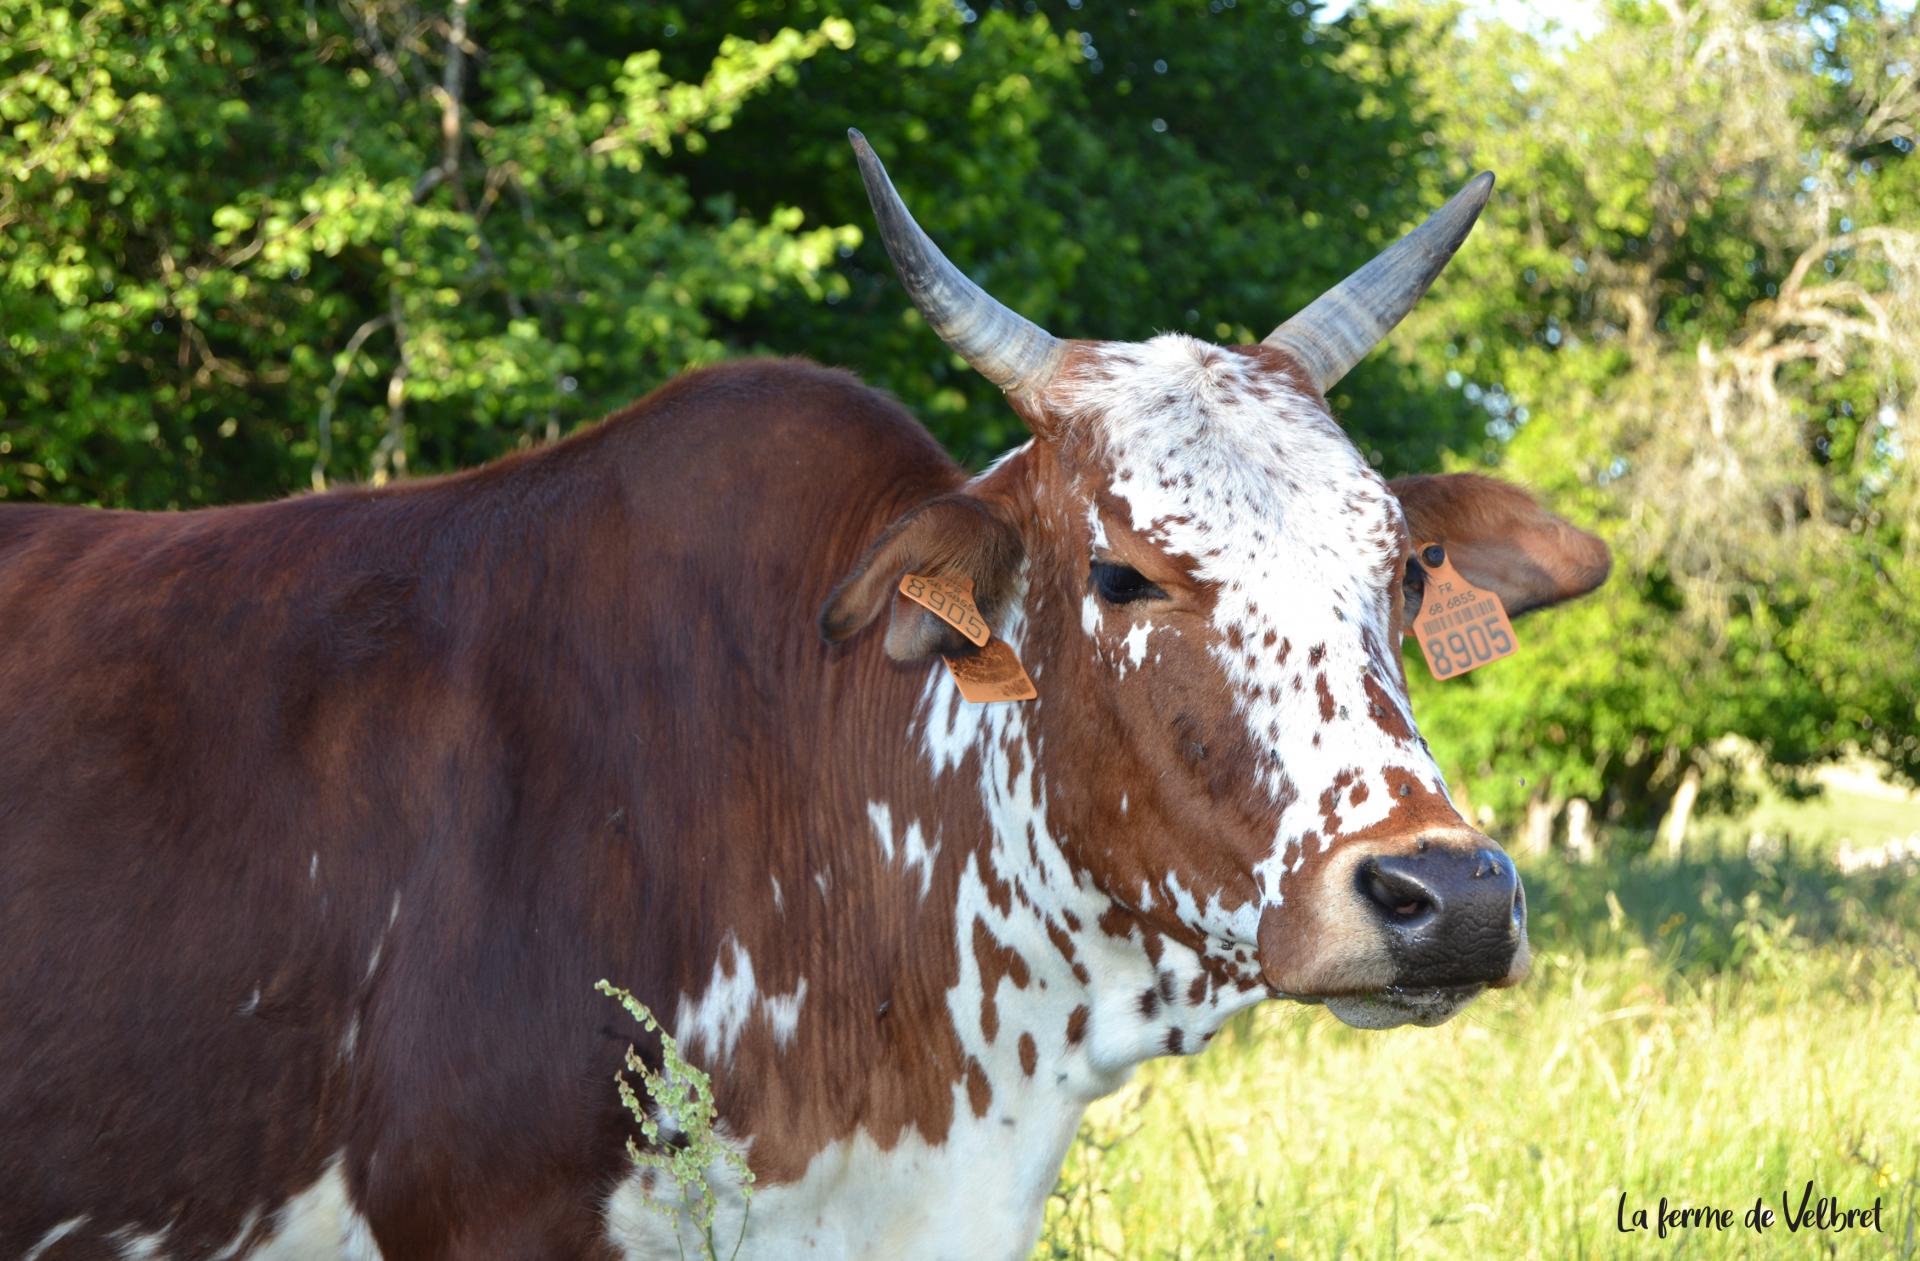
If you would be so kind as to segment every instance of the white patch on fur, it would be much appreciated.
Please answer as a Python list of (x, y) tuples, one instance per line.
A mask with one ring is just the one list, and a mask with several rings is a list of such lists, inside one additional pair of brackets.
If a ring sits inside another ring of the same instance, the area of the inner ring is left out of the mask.
[(755, 986), (751, 957), (731, 933), (721, 948), (722, 955), (731, 954), (731, 975), (720, 959), (715, 961), (708, 985), (698, 1001), (683, 994), (679, 1002), (673, 1031), (691, 1052), (699, 1052), (709, 1063), (724, 1064), (730, 1060), (758, 995)]
[(938, 842), (929, 843), (918, 819), (909, 822), (902, 843), (902, 853), (904, 865), (910, 871), (917, 867), (920, 874), (920, 895), (923, 899), (930, 891), (934, 861), (938, 851)]
[(867, 807), (869, 819), (872, 824), (881, 848), (885, 862), (891, 866), (894, 859), (894, 842), (890, 807), (884, 802), (869, 802)]
[(1091, 592), (1083, 597), (1081, 604), (1081, 626), (1084, 633), (1090, 637), (1095, 636), (1101, 625), (1101, 612), (1099, 602)]
[(107, 1242), (116, 1248), (119, 1261), (165, 1261), (165, 1255), (161, 1250), (171, 1225), (152, 1232), (139, 1232), (129, 1227), (111, 1233), (107, 1238)]
[(920, 820), (908, 820), (896, 846), (891, 808), (887, 803), (874, 801), (867, 806), (869, 820), (873, 827), (886, 865), (891, 866), (898, 860), (904, 869), (910, 873), (917, 869), (919, 874), (919, 895), (924, 898), (930, 890), (933, 871), (933, 861), (938, 849), (938, 843), (929, 844)]
[(363, 984), (370, 983), (378, 968), (383, 952), (386, 939), (397, 919), (401, 903), (401, 896), (396, 890), (391, 899), (389, 915), (375, 942), (371, 952)]
[(208, 1261), (233, 1261), (242, 1256), (242, 1250), (259, 1222), (262, 1210), (256, 1206), (247, 1212), (227, 1244), (205, 1259)]
[[(1011, 1126), (994, 1110), (984, 1118), (973, 1118), (963, 1090), (955, 1087), (955, 1121), (942, 1144), (932, 1147), (911, 1129), (885, 1152), (862, 1130), (819, 1151), (794, 1183), (756, 1187), (748, 1207), (731, 1172), (716, 1162), (706, 1179), (717, 1203), (712, 1236), (720, 1256), (732, 1256), (738, 1239), (740, 1261), (782, 1261), (800, 1257), (873, 1261), (1022, 1261), (1039, 1230), (1039, 1215), (1078, 1123), (1080, 1108), (1013, 1117)], [(619, 1183), (606, 1204), (607, 1237), (629, 1261), (666, 1261), (705, 1254), (705, 1245), (684, 1209), (670, 1215), (661, 1208), (685, 1202), (678, 1184), (656, 1175), (650, 1195), (637, 1169)]]
[(1103, 521), (1100, 515), (1097, 505), (1090, 504), (1087, 515), (1092, 547), (1096, 555), (1110, 547), (1110, 541)]
[(770, 876), (774, 906), (777, 911), (784, 911), (784, 900), (782, 888), (777, 876)]
[(799, 1016), (807, 994), (807, 979), (800, 976), (793, 994), (770, 996), (762, 1000), (765, 1012), (777, 1046), (783, 1051), (787, 1048), (795, 1033)]
[(31, 1247), (21, 1255), (21, 1261), (39, 1261), (40, 1257), (57, 1243), (83, 1226), (88, 1219), (84, 1216), (78, 1216), (59, 1223), (50, 1229)]
[(275, 1232), (266, 1242), (248, 1254), (249, 1261), (306, 1261), (313, 1258), (333, 1257), (343, 1261), (379, 1261), (381, 1256), (368, 1224), (350, 1202), (343, 1173), (336, 1162), (320, 1181), (282, 1208), (275, 1216)]
[[(690, 1055), (697, 1055), (710, 1073), (729, 1065), (740, 1037), (757, 1009), (768, 1022), (775, 1039), (783, 1049), (791, 1039), (808, 986), (804, 976), (790, 995), (763, 995), (757, 990), (752, 958), (730, 932), (721, 947), (721, 957), (715, 961), (707, 987), (697, 999), (683, 994), (678, 1003), (673, 1031)], [(731, 960), (731, 976), (725, 964)]]
[[(381, 1261), (381, 1253), (374, 1242), (370, 1227), (351, 1201), (340, 1156), (336, 1155), (316, 1182), (285, 1203), (273, 1215), (272, 1234), (257, 1247), (243, 1254), (250, 1261)], [(235, 1241), (245, 1240), (242, 1233)]]

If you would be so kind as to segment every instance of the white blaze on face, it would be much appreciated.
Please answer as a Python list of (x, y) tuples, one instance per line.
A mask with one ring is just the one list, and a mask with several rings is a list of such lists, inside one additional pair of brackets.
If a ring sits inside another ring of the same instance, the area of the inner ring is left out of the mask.
[[(1440, 773), (1420, 741), (1390, 736), (1370, 707), (1385, 703), (1411, 733), (1412, 718), (1394, 662), (1391, 591), (1397, 581), (1402, 520), (1398, 502), (1317, 400), (1249, 358), (1177, 334), (1142, 343), (1099, 347), (1096, 371), (1064, 388), (1064, 412), (1098, 438), (1110, 476), (1107, 489), (1126, 503), (1131, 528), (1192, 569), (1192, 577), (1215, 586), (1213, 654), (1262, 760), (1261, 785), (1283, 809), (1270, 856), (1255, 872), (1265, 902), (1281, 902), (1283, 875), (1301, 864), (1307, 847), (1331, 844), (1320, 802), (1338, 784), (1340, 832), (1351, 832), (1385, 819), (1394, 801), (1385, 773), (1396, 768), (1440, 788)], [(1131, 636), (1144, 633), (1137, 623), (1128, 631), (1125, 659), (1138, 666)]]

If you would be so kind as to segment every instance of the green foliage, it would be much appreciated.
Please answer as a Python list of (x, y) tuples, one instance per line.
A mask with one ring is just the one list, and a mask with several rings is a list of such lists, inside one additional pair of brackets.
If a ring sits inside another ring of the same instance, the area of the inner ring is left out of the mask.
[(1408, 324), (1412, 351), (1484, 411), (1486, 446), (1459, 451), (1461, 463), (1491, 459), (1615, 547), (1613, 581), (1590, 601), (1521, 623), (1522, 654), (1460, 683), (1416, 682), (1423, 727), (1474, 801), (1511, 820), (1528, 796), (1591, 798), (1613, 818), (1649, 824), (1690, 765), (1732, 777), (1710, 747), (1729, 733), (1744, 738), (1782, 775), (1857, 746), (1910, 778), (1920, 769), (1920, 498), (1903, 441), (1920, 417), (1920, 251), (1911, 138), (1920, 127), (1913, 10), (1866, 1), (1812, 11), (1719, 0), (1686, 7), (1628, 6), (1571, 52), (1487, 23), (1464, 34), (1450, 9), (1410, 9), (1436, 40), (1428, 91), (1474, 102), (1445, 118), (1448, 146), (1500, 172), (1503, 189), (1454, 267), (1462, 282), (1428, 300)]
[(723, 42), (688, 81), (662, 75), (657, 55), (597, 23), (595, 5), (453, 4), (429, 11), (385, 0), (304, 6), (127, 0), (81, 6), (0, 0), (0, 171), (0, 274), (7, 318), (0, 360), (0, 495), (157, 508), (270, 496), (307, 484), (469, 464), (615, 408), (684, 367), (731, 354), (718, 325), (765, 301), (805, 303), (846, 289), (829, 264), (859, 237), (852, 227), (808, 226), (791, 206), (750, 217), (719, 200), (699, 201), (661, 161), (730, 123), (744, 101), (791, 78), (795, 63), (850, 45), (854, 32), (840, 20)]
[[(725, 1170), (737, 1183), (743, 1202), (749, 1206), (755, 1177), (740, 1153), (716, 1134), (717, 1114), (709, 1076), (682, 1056), (676, 1039), (663, 1028), (650, 1009), (628, 992), (603, 979), (595, 982), (595, 990), (616, 1000), (660, 1045), (661, 1068), (650, 1067), (630, 1044), (625, 1054), (625, 1069), (638, 1077), (649, 1103), (643, 1103), (625, 1073), (615, 1072), (616, 1087), (622, 1103), (641, 1129), (644, 1145), (629, 1137), (626, 1149), (634, 1165), (658, 1172), (675, 1195), (650, 1197), (649, 1204), (675, 1219), (684, 1211), (710, 1259), (719, 1257), (713, 1229), (717, 1203), (710, 1181), (713, 1170)], [(745, 1234), (745, 1211), (733, 1250), (736, 1254)]]
[[(1402, 24), (1363, 16), (1325, 27), (1278, 0), (1027, 12), (923, 0), (893, 8), (828, 0), (665, 7), (347, 0), (305, 7), (127, 0), (88, 6), (0, 0), (1, 262), (7, 316), (0, 381), (0, 495), (154, 508), (264, 497), (329, 479), (370, 479), (461, 466), (600, 416), (685, 367), (760, 348), (845, 363), (907, 400), (965, 457), (980, 461), (1019, 439), (1018, 422), (994, 392), (933, 340), (901, 297), (877, 242), (854, 249), (869, 214), (843, 138), (849, 124), (868, 129), (931, 232), (1004, 299), (1068, 335), (1137, 337), (1176, 326), (1219, 339), (1257, 338), (1421, 214), (1433, 197), (1439, 157), (1421, 139), (1431, 111), (1413, 94)], [(1406, 362), (1382, 359), (1344, 383), (1334, 401), (1362, 420), (1373, 456), (1394, 469), (1424, 466), (1469, 411), (1421, 387)], [(1286, 126), (1248, 126), (1249, 110), (1288, 119)]]

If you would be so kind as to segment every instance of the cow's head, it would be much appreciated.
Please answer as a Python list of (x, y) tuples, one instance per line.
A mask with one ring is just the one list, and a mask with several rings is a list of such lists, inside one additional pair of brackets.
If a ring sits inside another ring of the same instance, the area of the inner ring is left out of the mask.
[(1528, 970), (1524, 895), (1511, 860), (1457, 812), (1411, 714), (1398, 644), (1421, 572), (1411, 547), (1438, 541), (1461, 573), (1521, 613), (1593, 589), (1609, 569), (1604, 544), (1539, 509), (1524, 492), (1474, 474), (1382, 481), (1329, 414), (1324, 393), (1408, 311), (1467, 234), (1492, 188), (1483, 174), (1424, 224), (1255, 346), (1219, 347), (1174, 334), (1137, 344), (1060, 341), (990, 298), (947, 261), (907, 214), (876, 158), (856, 133), (853, 138), (885, 243), (914, 302), (949, 345), (1005, 391), (1035, 440), (960, 491), (920, 506), (893, 524), (828, 603), (822, 629), (837, 640), (890, 611), (885, 651), (902, 663), (972, 650), (947, 624), (890, 593), (903, 570), (969, 577), (986, 612), (1015, 616), (1021, 652), (1042, 693), (1035, 744), (1069, 861), (1143, 929), (1186, 943), (1241, 984), (1326, 1004), (1347, 1023), (1370, 1026), (1444, 1021), (1484, 987), (1515, 984)]

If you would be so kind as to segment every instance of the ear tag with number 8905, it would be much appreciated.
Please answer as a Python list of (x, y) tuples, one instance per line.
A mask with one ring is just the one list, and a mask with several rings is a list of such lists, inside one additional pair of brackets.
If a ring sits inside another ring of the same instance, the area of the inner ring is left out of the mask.
[(1417, 547), (1414, 559), (1426, 570), (1424, 604), (1410, 617), (1408, 633), (1414, 635), (1435, 678), (1449, 679), (1514, 653), (1518, 649), (1511, 622), (1497, 594), (1474, 587), (1454, 569), (1442, 546), (1433, 542)]
[(1004, 641), (989, 642), (992, 633), (973, 600), (971, 579), (962, 576), (952, 579), (909, 573), (901, 577), (899, 592), (946, 622), (982, 651), (966, 657), (942, 656), (964, 699), (973, 703), (1030, 700), (1038, 696), (1033, 684), (1010, 646)]
[(990, 638), (990, 630), (977, 608), (972, 597), (972, 581), (964, 576), (954, 579), (908, 573), (902, 576), (899, 588), (901, 593), (945, 621), (976, 646), (985, 646)]

